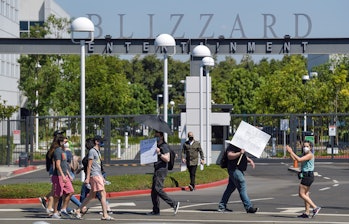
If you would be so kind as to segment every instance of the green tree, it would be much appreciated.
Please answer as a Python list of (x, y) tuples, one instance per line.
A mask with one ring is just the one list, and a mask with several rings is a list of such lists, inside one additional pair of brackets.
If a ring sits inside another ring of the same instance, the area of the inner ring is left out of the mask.
[(264, 113), (268, 114), (273, 113), (302, 113), (307, 111), (305, 88), (307, 88), (302, 83), (302, 79), (303, 75), (307, 74), (306, 65), (306, 61), (304, 57), (297, 55), (293, 55), (291, 56), (285, 56), (280, 63), (280, 69), (277, 69), (271, 73), (260, 77), (260, 86), (256, 90), (255, 94), (256, 110), (257, 113)]
[[(6, 105), (7, 100), (2, 100), (2, 102), (0, 102), (0, 120), (2, 120), (10, 118), (19, 108), (18, 106), (10, 106)], [(1, 97), (0, 95), (0, 99), (1, 101)]]

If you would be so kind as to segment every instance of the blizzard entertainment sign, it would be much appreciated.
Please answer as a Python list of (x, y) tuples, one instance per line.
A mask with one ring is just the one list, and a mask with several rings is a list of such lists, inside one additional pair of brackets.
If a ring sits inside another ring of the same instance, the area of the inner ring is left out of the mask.
[[(189, 55), (197, 45), (204, 44), (209, 48), (212, 54), (223, 55), (248, 54), (261, 54), (265, 55), (288, 54), (347, 54), (349, 51), (349, 38), (292, 38), (286, 36), (282, 38), (241, 39), (210, 38), (200, 38), (192, 39), (176, 38), (176, 55)], [(0, 53), (7, 54), (80, 54), (80, 46), (72, 43), (71, 39), (34, 39), (12, 38), (0, 38)], [(120, 55), (143, 54), (149, 54), (160, 53), (163, 49), (155, 47), (154, 43), (155, 39), (153, 38), (140, 39), (118, 38), (114, 39), (110, 38), (105, 38), (101, 39), (95, 39), (95, 41), (87, 46), (87, 50), (89, 54), (115, 54)], [(174, 49), (167, 49), (169, 54)]]
[[(286, 33), (291, 35), (295, 38), (304, 38), (309, 36), (312, 30), (312, 22), (310, 16), (304, 13), (294, 13), (290, 19), (293, 23), (292, 32)], [(286, 34), (277, 34), (277, 17), (273, 14), (261, 14), (261, 20), (256, 20), (261, 22), (263, 32), (260, 37), (263, 38), (278, 38), (282, 37)], [(197, 38), (215, 38), (214, 33), (210, 34), (207, 32), (218, 25), (213, 23), (215, 18), (215, 14), (199, 14), (198, 17), (199, 20), (196, 27), (198, 27), (197, 34)], [(224, 36), (227, 38), (248, 38), (246, 34), (246, 28), (243, 20), (238, 13), (236, 16), (231, 19), (223, 21), (229, 24), (229, 20), (232, 27), (228, 27), (229, 33), (219, 34), (219, 36)], [(166, 31), (175, 38), (184, 38), (186, 34), (185, 33), (179, 34), (178, 30), (182, 28), (188, 21), (184, 14), (170, 14), (171, 26), (169, 23), (168, 29), (170, 32)], [(119, 36), (116, 38), (133, 38), (133, 32), (130, 34), (125, 34), (125, 27), (127, 27), (127, 21), (135, 21), (137, 18), (131, 18), (124, 14), (118, 14), (119, 22)], [(95, 38), (103, 38), (103, 18), (98, 14), (86, 14), (92, 20), (95, 25)], [(148, 21), (148, 38), (153, 38), (158, 34), (164, 31), (158, 31), (154, 36), (154, 24), (155, 14), (147, 14), (142, 22)]]

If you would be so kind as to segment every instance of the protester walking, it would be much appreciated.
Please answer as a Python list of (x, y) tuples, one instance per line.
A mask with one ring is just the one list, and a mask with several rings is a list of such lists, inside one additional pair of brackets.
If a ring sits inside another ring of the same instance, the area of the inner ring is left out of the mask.
[(164, 140), (164, 133), (156, 131), (155, 136), (157, 139), (157, 146), (156, 150), (158, 161), (154, 163), (154, 172), (152, 181), (151, 196), (153, 207), (152, 211), (146, 214), (149, 215), (160, 215), (160, 198), (166, 202), (170, 206), (174, 209), (174, 215), (178, 214), (177, 213), (179, 208), (180, 202), (171, 199), (163, 189), (164, 185), (164, 181), (167, 175), (168, 171), (168, 163), (170, 160), (170, 153), (168, 144)]
[[(67, 166), (68, 166), (67, 171), (68, 172), (71, 179), (71, 182), (75, 177), (75, 171), (76, 167), (73, 167), (76, 165), (73, 165), (74, 161), (74, 156), (70, 148), (70, 146), (67, 138), (64, 139), (63, 149), (66, 154)], [(81, 204), (81, 203), (73, 194), (70, 198), (71, 202), (73, 202), (78, 208)], [(75, 209), (67, 208), (66, 209), (69, 213), (74, 214)], [(60, 198), (58, 208), (60, 210), (61, 205), (63, 201), (63, 198)]]
[(102, 208), (102, 216), (101, 220), (114, 220), (114, 218), (108, 215), (107, 211), (107, 207), (105, 186), (105, 180), (102, 173), (102, 162), (100, 150), (100, 146), (103, 140), (101, 136), (95, 136), (94, 141), (94, 147), (89, 150), (88, 157), (88, 164), (86, 172), (86, 178), (84, 182), (85, 184), (90, 186), (91, 188), (90, 192), (87, 198), (82, 202), (81, 206), (77, 209), (76, 214), (76, 218), (81, 218), (87, 211), (85, 207), (90, 201), (96, 197), (97, 192), (100, 192), (101, 196), (101, 200), (100, 200)]
[(63, 200), (62, 207), (60, 213), (65, 216), (70, 217), (70, 216), (66, 210), (71, 197), (73, 195), (74, 191), (71, 180), (72, 180), (68, 170), (69, 168), (67, 162), (67, 156), (64, 150), (62, 149), (63, 147), (65, 136), (59, 135), (56, 140), (56, 148), (53, 154), (54, 168), (52, 177), (52, 181), (54, 192), (54, 212), (51, 218), (57, 218), (57, 219), (61, 218), (58, 212), (58, 208), (59, 198), (63, 196)]
[(204, 165), (204, 154), (202, 150), (200, 142), (194, 139), (194, 135), (193, 132), (189, 132), (188, 135), (188, 140), (183, 144), (182, 151), (182, 163), (186, 164), (189, 173), (190, 179), (190, 183), (188, 187), (189, 187), (190, 191), (196, 190), (195, 189), (195, 185), (196, 173), (199, 161), (199, 154), (200, 156), (200, 164)]
[[(85, 174), (85, 178), (87, 173), (88, 163), (89, 159), (88, 158), (89, 150), (93, 148), (94, 146), (94, 139), (92, 138), (87, 138), (86, 141), (85, 146), (87, 150), (87, 154), (85, 156), (82, 160), (81, 165), (78, 169), (76, 173), (79, 174), (82, 170)], [(90, 191), (91, 188), (90, 185), (83, 183), (81, 187), (80, 198), (80, 202), (83, 202), (88, 195)], [(107, 212), (109, 215), (114, 213), (108, 205), (109, 203), (107, 199)], [(100, 201), (102, 200), (100, 192), (97, 192), (96, 195), (97, 199)], [(101, 161), (101, 168), (104, 179), (106, 176), (103, 168), (103, 164)], [(111, 183), (105, 180), (105, 185), (107, 185)], [(103, 214), (103, 212), (99, 213), (102, 214)]]
[[(300, 157), (294, 153), (291, 147), (287, 145), (286, 149), (290, 154), (291, 158), (296, 161), (302, 163), (301, 168), (301, 172), (299, 173), (299, 177), (301, 180), (299, 187), (299, 196), (304, 200), (305, 206), (305, 212), (297, 217), (304, 218), (308, 218), (313, 217), (317, 215), (321, 208), (316, 205), (312, 200), (309, 195), (309, 191), (314, 179), (315, 156), (314, 158), (312, 143), (309, 141), (305, 141), (303, 144), (303, 155)], [(310, 213), (310, 207), (314, 208), (311, 215)]]
[[(47, 171), (49, 175), (50, 181), (52, 183), (52, 177), (54, 168), (53, 159), (53, 154), (57, 146), (56, 144), (58, 135), (59, 136), (61, 136), (65, 133), (64, 132), (60, 130), (56, 130), (53, 135), (53, 139), (49, 149), (46, 154), (45, 156), (46, 162), (46, 171)], [(45, 210), (47, 214), (52, 215), (53, 211), (54, 211), (53, 206), (53, 202), (54, 200), (53, 195), (54, 189), (52, 184), (51, 190), (45, 197), (39, 197), (39, 200), (42, 206)]]
[(245, 150), (237, 147), (231, 144), (229, 144), (226, 150), (228, 159), (228, 167), (227, 167), (229, 175), (229, 179), (228, 184), (219, 203), (218, 207), (218, 211), (222, 212), (229, 211), (233, 211), (228, 209), (227, 208), (227, 204), (230, 197), (233, 192), (237, 189), (239, 193), (241, 201), (242, 201), (245, 209), (247, 213), (255, 213), (259, 210), (253, 206), (248, 196), (247, 191), (247, 185), (244, 176), (244, 171), (246, 171), (248, 163), (251, 164), (252, 168), (255, 168), (255, 165), (252, 159), (251, 159), (245, 154)]

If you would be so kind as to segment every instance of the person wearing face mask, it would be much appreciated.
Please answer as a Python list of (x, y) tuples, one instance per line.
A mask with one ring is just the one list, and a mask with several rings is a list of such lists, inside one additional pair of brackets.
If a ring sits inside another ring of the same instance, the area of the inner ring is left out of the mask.
[(204, 155), (201, 146), (200, 142), (194, 139), (194, 135), (193, 132), (189, 132), (188, 135), (188, 140), (183, 144), (182, 153), (182, 161), (187, 167), (190, 177), (190, 183), (188, 187), (189, 187), (190, 191), (196, 190), (195, 189), (195, 182), (196, 172), (199, 160), (199, 153), (200, 155), (200, 164), (204, 164)]
[[(312, 143), (309, 141), (305, 141), (303, 144), (303, 155), (300, 157), (294, 153), (294, 152), (290, 146), (286, 145), (286, 150), (289, 152), (292, 159), (298, 161), (296, 162), (301, 162), (301, 170), (300, 174), (301, 182), (299, 186), (299, 196), (304, 200), (305, 206), (305, 212), (299, 216), (297, 217), (304, 218), (308, 218), (313, 217), (317, 215), (321, 208), (316, 205), (312, 200), (309, 195), (309, 193), (310, 187), (314, 180), (314, 164), (315, 160), (312, 148)], [(312, 215), (310, 215), (310, 207), (312, 207), (313, 208)]]
[(168, 144), (164, 140), (164, 133), (156, 131), (155, 133), (155, 137), (157, 140), (157, 145), (156, 152), (158, 156), (157, 162), (154, 162), (154, 172), (152, 181), (151, 196), (153, 207), (152, 211), (145, 214), (150, 215), (160, 215), (160, 198), (166, 202), (170, 206), (174, 209), (174, 215), (176, 215), (178, 211), (180, 202), (176, 201), (169, 197), (167, 193), (163, 189), (165, 179), (168, 171), (167, 164), (170, 160), (170, 153)]

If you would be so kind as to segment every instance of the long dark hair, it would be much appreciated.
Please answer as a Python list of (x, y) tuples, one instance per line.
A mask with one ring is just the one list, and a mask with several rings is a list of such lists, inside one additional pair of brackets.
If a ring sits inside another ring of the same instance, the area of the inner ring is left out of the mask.
[(48, 157), (51, 159), (54, 152), (56, 148), (60, 147), (61, 146), (60, 144), (63, 140), (64, 142), (65, 137), (62, 135), (56, 135), (53, 140), (50, 146), (48, 154)]

